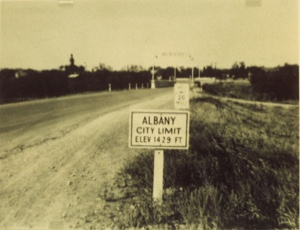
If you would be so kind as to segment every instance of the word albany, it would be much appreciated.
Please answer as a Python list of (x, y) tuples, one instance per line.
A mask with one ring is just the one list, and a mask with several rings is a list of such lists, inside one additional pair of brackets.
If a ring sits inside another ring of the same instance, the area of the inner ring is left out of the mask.
[(142, 124), (153, 125), (174, 125), (176, 118), (177, 117), (169, 116), (144, 116), (143, 119)]

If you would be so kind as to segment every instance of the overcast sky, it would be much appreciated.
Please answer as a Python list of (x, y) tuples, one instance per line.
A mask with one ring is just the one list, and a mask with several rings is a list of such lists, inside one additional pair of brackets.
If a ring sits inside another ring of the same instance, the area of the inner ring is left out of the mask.
[[(152, 65), (191, 65), (203, 67), (212, 63), (220, 68), (230, 68), (234, 62), (244, 61), (246, 66), (255, 65), (271, 67), (288, 63), (293, 64), (298, 63), (298, 0), (292, 0), (154, 0), (75, 0), (72, 6), (58, 4), (58, 0), (38, 1), (1, 1), (1, 55), (0, 64), (1, 68), (19, 68), (50, 69), (69, 64), (70, 53), (74, 54), (76, 65), (85, 65), (89, 70), (103, 62), (117, 70), (132, 64), (141, 65), (147, 68)], [(175, 57), (162, 55), (165, 53), (184, 53), (184, 55)], [(258, 6), (249, 6), (257, 1)]]

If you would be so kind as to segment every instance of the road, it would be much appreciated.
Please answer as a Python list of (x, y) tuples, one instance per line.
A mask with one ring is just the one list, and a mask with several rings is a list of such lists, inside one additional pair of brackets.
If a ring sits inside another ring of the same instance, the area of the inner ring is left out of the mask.
[(173, 92), (171, 87), (167, 89), (143, 90), (137, 90), (118, 92), (110, 92), (88, 94), (5, 105), (0, 106), (0, 229), (72, 229), (78, 227), (79, 223), (87, 213), (93, 212), (97, 202), (97, 192), (105, 182), (110, 181), (126, 161), (142, 150), (128, 148), (128, 132), (129, 110), (134, 109), (173, 109)]

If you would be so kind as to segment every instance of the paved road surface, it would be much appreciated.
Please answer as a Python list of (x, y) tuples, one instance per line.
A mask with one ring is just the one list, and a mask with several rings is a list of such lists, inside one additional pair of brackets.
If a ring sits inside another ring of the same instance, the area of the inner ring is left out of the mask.
[(173, 92), (171, 87), (167, 89), (143, 90), (105, 93), (99, 93), (65, 97), (56, 99), (51, 99), (0, 106), (0, 229), (25, 229), (34, 228), (45, 229), (74, 228), (82, 217), (93, 210), (97, 201), (97, 192), (103, 183), (112, 179), (115, 174), (125, 162), (140, 151), (128, 148), (128, 130), (129, 112), (131, 108), (144, 109), (172, 109), (173, 103)]

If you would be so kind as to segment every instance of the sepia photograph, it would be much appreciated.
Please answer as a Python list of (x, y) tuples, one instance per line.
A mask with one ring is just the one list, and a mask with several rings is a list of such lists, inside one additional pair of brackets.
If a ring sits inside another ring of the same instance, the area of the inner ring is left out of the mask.
[(36, 0), (0, 0), (0, 230), (69, 230), (73, 229), (92, 230), (145, 229), (196, 230), (215, 229), (299, 229), (299, 0), (293, 0)]

